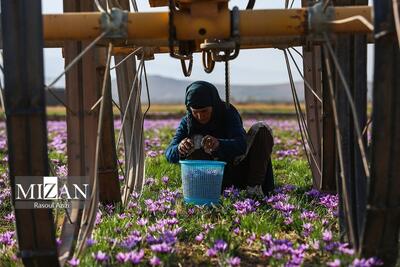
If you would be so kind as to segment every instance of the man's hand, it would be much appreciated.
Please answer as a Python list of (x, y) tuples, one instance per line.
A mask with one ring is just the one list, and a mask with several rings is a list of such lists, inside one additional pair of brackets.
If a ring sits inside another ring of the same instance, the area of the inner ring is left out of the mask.
[(180, 142), (178, 146), (178, 150), (180, 154), (180, 155), (185, 156), (194, 148), (194, 145), (191, 139), (189, 138), (185, 138)]
[(210, 154), (215, 151), (219, 148), (219, 143), (218, 139), (212, 136), (208, 135), (206, 135), (202, 140), (202, 144), (205, 152), (209, 154)]

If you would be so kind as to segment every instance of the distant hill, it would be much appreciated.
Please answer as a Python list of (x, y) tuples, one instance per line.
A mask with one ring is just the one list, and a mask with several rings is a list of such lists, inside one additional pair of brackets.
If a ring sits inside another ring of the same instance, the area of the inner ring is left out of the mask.
[[(250, 102), (281, 103), (293, 102), (289, 83), (285, 84), (251, 85), (231, 85), (231, 101), (243, 103)], [(189, 82), (155, 75), (148, 76), (150, 97), (152, 103), (168, 104), (183, 103), (186, 88), (189, 84)], [(298, 81), (295, 84), (300, 101), (304, 101), (304, 89), (303, 82)], [(225, 84), (215, 84), (222, 99), (225, 98)], [(112, 80), (113, 93), (113, 97), (118, 103), (116, 80)], [(47, 102), (50, 106), (58, 103), (51, 95), (47, 95)], [(142, 102), (147, 103), (147, 97), (145, 89), (143, 85), (142, 98)], [(57, 92), (58, 97), (64, 99), (63, 89), (59, 89)], [(371, 99), (370, 92), (369, 93), (369, 99)]]
[[(231, 100), (235, 102), (291, 102), (292, 98), (289, 84), (277, 84), (273, 85), (231, 85)], [(155, 103), (182, 103), (184, 100), (185, 91), (189, 83), (185, 81), (158, 76), (149, 76), (149, 85), (151, 100)], [(303, 86), (303, 82), (297, 82), (296, 85), (297, 91), (301, 100), (304, 98)], [(221, 98), (225, 98), (225, 84), (215, 84), (220, 94)], [(145, 92), (142, 92), (142, 98), (143, 102), (146, 102), (146, 96)], [(113, 84), (117, 84), (115, 80)]]

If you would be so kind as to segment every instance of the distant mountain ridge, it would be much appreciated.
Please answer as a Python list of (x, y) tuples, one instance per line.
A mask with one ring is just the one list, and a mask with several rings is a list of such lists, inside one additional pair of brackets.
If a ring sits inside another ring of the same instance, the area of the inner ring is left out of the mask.
[[(292, 96), (289, 84), (276, 84), (272, 85), (231, 85), (231, 90), (230, 99), (234, 102), (279, 102), (279, 103), (292, 101)], [(191, 82), (155, 75), (151, 75), (148, 80), (149, 84), (150, 99), (152, 103), (166, 103), (170, 104), (175, 103), (182, 103), (184, 100), (185, 92), (186, 88)], [(299, 97), (301, 101), (304, 99), (303, 82), (296, 82), (296, 86)], [(225, 99), (225, 84), (215, 84), (222, 99)], [(116, 81), (113, 79), (113, 98), (118, 100), (116, 89)], [(142, 102), (147, 102), (147, 96), (145, 87), (143, 85), (142, 98)]]
[[(249, 102), (282, 103), (288, 103), (293, 101), (292, 95), (289, 83), (283, 84), (250, 85), (231, 85), (231, 101), (243, 103)], [(185, 94), (186, 87), (190, 84), (190, 81), (181, 80), (155, 75), (149, 75), (148, 77), (150, 97), (151, 103), (170, 104), (183, 103)], [(304, 83), (298, 80), (295, 84), (298, 96), (300, 101), (304, 101)], [(117, 84), (116, 80), (112, 80), (112, 91), (113, 99), (118, 102), (117, 88)], [(222, 99), (225, 99), (225, 84), (215, 84)], [(143, 104), (147, 102), (146, 88), (143, 85), (141, 97)], [(56, 100), (51, 95), (47, 95), (48, 105), (57, 104)], [(64, 94), (63, 89), (59, 89), (57, 93), (58, 97), (64, 99)], [(371, 90), (368, 91), (369, 99), (371, 99)], [(371, 88), (371, 83), (367, 84)]]

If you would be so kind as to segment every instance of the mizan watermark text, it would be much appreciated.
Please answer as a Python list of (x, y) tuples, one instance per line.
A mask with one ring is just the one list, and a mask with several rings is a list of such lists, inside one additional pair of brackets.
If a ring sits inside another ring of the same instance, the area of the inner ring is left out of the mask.
[(84, 202), (89, 199), (91, 191), (87, 177), (58, 177), (52, 176), (36, 177), (38, 176), (30, 177), (28, 176), (24, 177), (20, 176), (15, 179), (14, 195), (15, 197), (15, 207), (23, 209), (40, 208), (54, 209), (55, 208), (70, 208), (74, 204), (83, 207)]

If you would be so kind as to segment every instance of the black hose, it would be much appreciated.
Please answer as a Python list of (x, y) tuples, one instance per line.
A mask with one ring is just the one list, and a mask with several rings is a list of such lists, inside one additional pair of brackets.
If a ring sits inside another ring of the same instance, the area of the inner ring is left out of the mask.
[(255, 4), (256, 0), (249, 0), (248, 5), (247, 3), (246, 9), (249, 10), (253, 9)]

